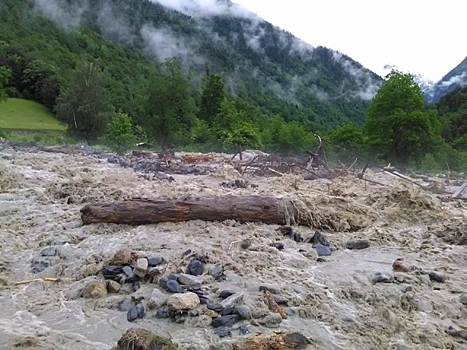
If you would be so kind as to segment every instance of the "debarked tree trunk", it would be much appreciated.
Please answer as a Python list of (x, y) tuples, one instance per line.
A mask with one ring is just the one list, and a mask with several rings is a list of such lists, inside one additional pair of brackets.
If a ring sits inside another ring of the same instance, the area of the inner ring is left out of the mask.
[(182, 222), (192, 220), (214, 221), (235, 220), (242, 223), (251, 222), (261, 222), (267, 224), (276, 224), (283, 225), (293, 223), (307, 225), (306, 218), (299, 215), (291, 199), (281, 198), (270, 196), (200, 196), (187, 199), (132, 199), (107, 203), (89, 204), (81, 209), (81, 217), (84, 225), (94, 223), (110, 223), (135, 225), (152, 224), (164, 222)]

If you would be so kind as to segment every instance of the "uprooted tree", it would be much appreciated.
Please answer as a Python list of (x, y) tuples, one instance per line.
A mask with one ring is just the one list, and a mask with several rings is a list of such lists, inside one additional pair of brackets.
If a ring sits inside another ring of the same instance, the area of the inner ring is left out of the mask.
[[(298, 199), (286, 198), (280, 198), (272, 196), (202, 196), (198, 197), (175, 199), (145, 199), (139, 198), (107, 203), (88, 204), (81, 209), (81, 218), (84, 225), (95, 223), (110, 223), (135, 225), (154, 224), (164, 222), (181, 222), (193, 220), (214, 221), (235, 220), (242, 223), (251, 222), (259, 222), (267, 224), (293, 224), (344, 231), (351, 231), (358, 230), (366, 226), (370, 222), (371, 212), (365, 212), (361, 220), (357, 218), (348, 219), (345, 212), (339, 209), (333, 212), (325, 208), (320, 208), (320, 203), (305, 202)], [(335, 208), (349, 205), (343, 199), (336, 199)], [(365, 211), (363, 207), (359, 211)]]

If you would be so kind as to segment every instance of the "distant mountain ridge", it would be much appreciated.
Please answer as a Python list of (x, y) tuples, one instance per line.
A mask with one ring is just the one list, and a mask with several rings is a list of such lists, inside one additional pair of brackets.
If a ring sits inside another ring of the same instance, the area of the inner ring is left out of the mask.
[(425, 91), (425, 98), (428, 103), (437, 103), (443, 96), (457, 88), (467, 86), (467, 56), (464, 60), (447, 74), (439, 81), (431, 87)]
[[(434, 81), (426, 77), (421, 74), (417, 74), (411, 73), (413, 77), (415, 82), (419, 85), (422, 91), (426, 91), (426, 90), (431, 88), (435, 83)], [(393, 70), (402, 71), (397, 65), (391, 64), (386, 64), (383, 68), (382, 75), (383, 73), (383, 78)]]

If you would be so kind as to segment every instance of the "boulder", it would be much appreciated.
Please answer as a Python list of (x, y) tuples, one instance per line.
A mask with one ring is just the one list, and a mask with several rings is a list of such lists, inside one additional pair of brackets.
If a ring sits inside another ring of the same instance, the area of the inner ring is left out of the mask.
[(201, 303), (197, 294), (190, 292), (171, 295), (168, 299), (167, 302), (168, 309), (172, 311), (181, 310), (190, 310), (195, 308)]

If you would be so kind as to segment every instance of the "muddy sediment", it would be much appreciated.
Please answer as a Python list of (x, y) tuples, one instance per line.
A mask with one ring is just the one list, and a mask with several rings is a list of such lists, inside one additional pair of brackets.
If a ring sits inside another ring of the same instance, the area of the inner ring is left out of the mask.
[[(308, 181), (297, 175), (277, 177), (243, 176), (249, 186), (234, 188), (222, 186), (222, 182), (239, 179), (240, 175), (232, 165), (223, 163), (213, 166), (208, 175), (172, 175), (175, 181), (147, 180), (138, 173), (96, 156), (39, 152), (33, 153), (4, 146), (0, 154), (0, 348), (83, 349), (111, 349), (129, 328), (145, 328), (171, 340), (180, 349), (230, 349), (234, 343), (247, 337), (281, 330), (299, 332), (311, 341), (310, 349), (459, 349), (467, 347), (465, 339), (451, 335), (465, 328), (467, 312), (463, 293), (467, 291), (466, 230), (466, 203), (461, 200), (450, 201), (382, 172), (369, 172), (371, 178), (388, 186), (372, 185), (350, 176)], [(297, 205), (313, 206), (316, 223), (310, 227), (293, 227), (305, 239), (297, 241), (281, 233), (277, 226), (257, 223), (240, 224), (234, 221), (213, 222), (195, 221), (138, 226), (107, 224), (81, 225), (80, 210), (86, 204), (133, 198), (178, 198), (203, 195), (270, 195), (295, 198)], [(117, 293), (97, 290), (88, 298), (83, 298), (83, 290), (90, 282), (103, 283), (102, 269), (110, 264), (116, 252), (125, 248), (139, 256), (160, 255), (166, 263), (160, 274), (180, 273), (190, 261), (182, 255), (187, 252), (205, 257), (205, 271), (220, 265), (226, 278), (217, 280), (203, 273), (204, 286), (213, 302), (220, 303), (219, 292), (227, 289), (243, 295), (242, 304), (251, 309), (251, 319), (241, 321), (231, 327), (231, 336), (220, 338), (204, 316), (205, 305), (185, 316), (183, 322), (156, 318), (157, 308), (148, 307), (156, 289), (170, 297), (157, 283), (143, 282), (135, 293), (127, 282)], [(319, 227), (332, 247), (332, 255), (319, 257), (312, 244), (305, 242)], [(142, 299), (147, 312), (143, 318), (130, 323), (121, 303)], [(260, 287), (266, 287), (281, 301), (288, 317), (284, 320), (272, 314)], [(369, 246), (362, 249), (347, 249), (347, 241), (358, 238), (369, 240)], [(36, 281), (18, 286), (15, 282), (45, 277), (58, 278), (59, 282)], [(393, 262), (400, 257), (408, 268), (405, 272), (393, 271)], [(430, 272), (442, 273), (445, 283), (434, 281)], [(383, 282), (376, 282), (375, 276), (390, 276)], [(248, 327), (248, 334), (240, 334), (239, 326)], [(283, 250), (273, 246), (274, 241), (283, 243)]]

